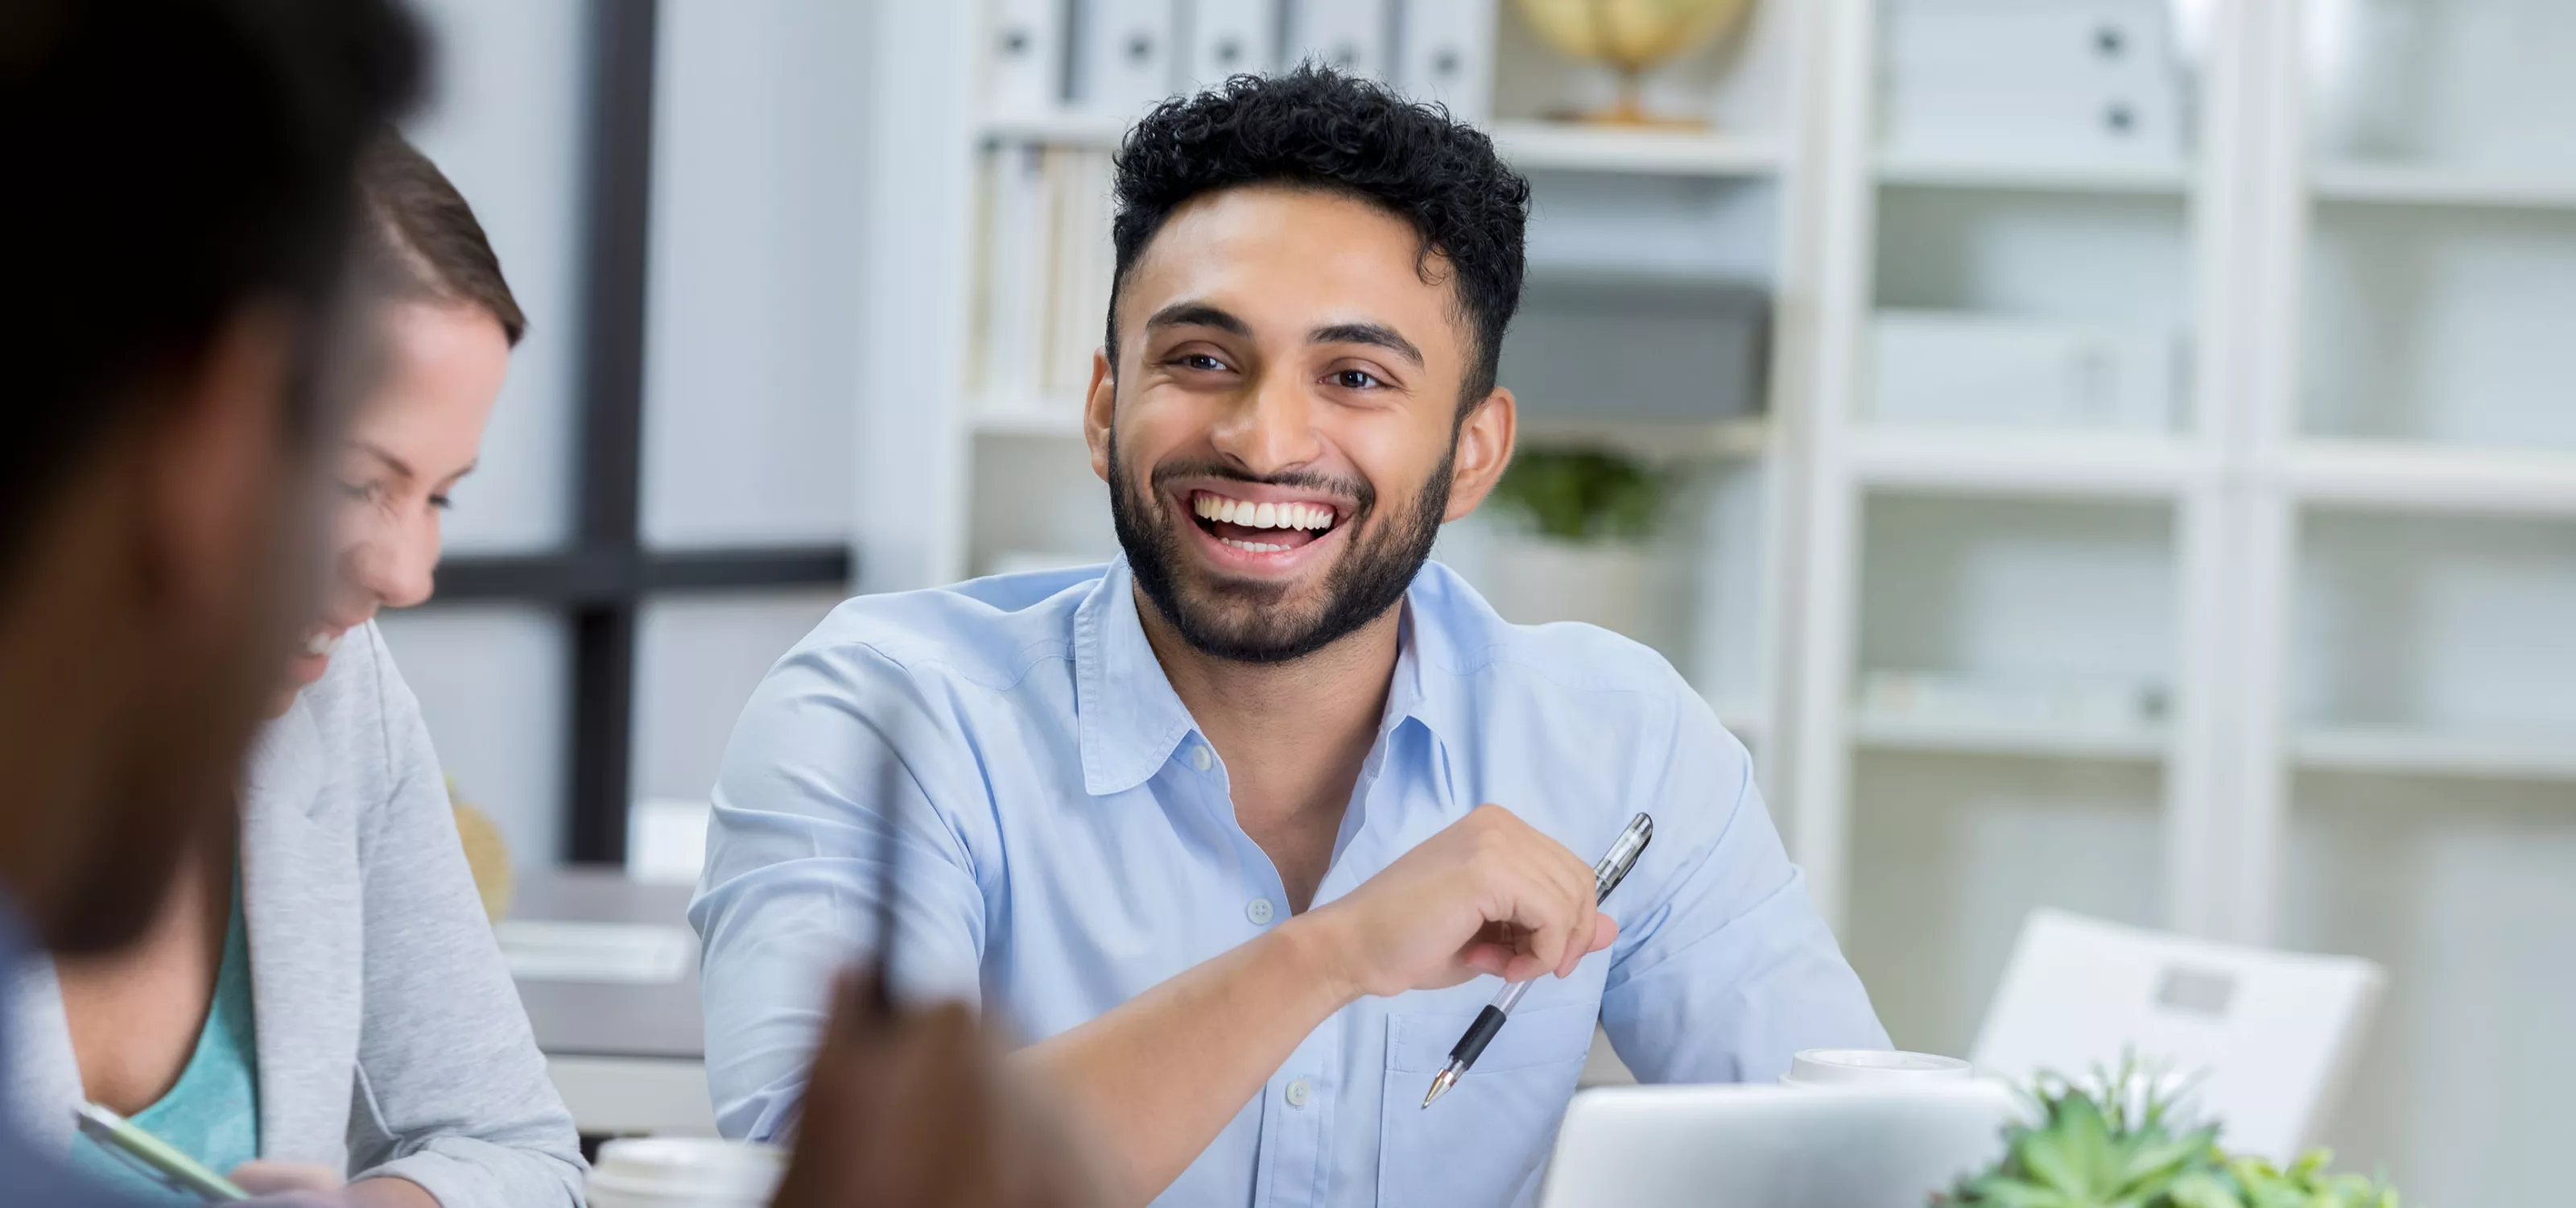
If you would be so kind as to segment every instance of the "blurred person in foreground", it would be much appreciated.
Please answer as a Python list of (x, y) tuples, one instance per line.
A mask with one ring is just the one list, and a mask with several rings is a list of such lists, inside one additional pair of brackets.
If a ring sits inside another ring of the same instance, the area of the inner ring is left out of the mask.
[[(1652, 650), (1588, 625), (1510, 625), (1429, 552), (1442, 524), (1473, 512), (1509, 463), (1516, 403), (1496, 379), (1499, 346), (1520, 295), (1528, 190), (1481, 133), (1361, 80), (1306, 68), (1167, 103), (1130, 130), (1117, 157), (1113, 292), (1084, 427), (1125, 557), (1107, 565), (849, 601), (771, 670), (739, 722), (716, 789), (708, 865), (691, 915), (704, 937), (709, 1073), (725, 1131), (767, 1137), (793, 1112), (814, 1027), (817, 974), (870, 929), (883, 852), (900, 853), (897, 965), (912, 982), (982, 999), (1036, 1041), (1017, 1057), (1092, 1120), (1120, 1198), (1173, 1204), (1490, 1206), (1527, 1201), (1598, 1024), (1646, 1082), (1769, 1081), (1804, 1047), (1886, 1047), (1886, 1036), (1773, 829), (1744, 752), (1694, 690)], [(1536, 982), (1469, 1075), (1434, 1105), (1423, 1095), (1501, 979)], [(1656, 835), (1622, 888), (1596, 909), (1591, 863), (1642, 809)]]
[[(0, 8), (0, 145), (11, 148), (12, 187), (0, 191), (0, 223), (14, 235), (7, 279), (20, 302), (0, 334), (13, 379), (10, 440), (0, 443), (0, 975), (14, 981), (41, 967), (30, 944), (61, 961), (112, 959), (154, 930), (191, 855), (224, 848), (241, 823), (238, 779), (255, 730), (279, 705), (278, 673), (308, 626), (316, 463), (340, 431), (332, 403), (358, 381), (343, 266), (359, 155), (414, 91), (419, 53), (411, 24), (381, 0), (21, 0)], [(794, 1158), (779, 1204), (1035, 1204), (1052, 1168), (959, 1008), (891, 1017), (853, 990), (816, 1064), (810, 1138)], [(8, 1120), (0, 1123), (0, 1173), (10, 1203), (122, 1206), (142, 1202), (70, 1171)], [(422, 1185), (389, 1177), (299, 1199), (343, 1204), (428, 1202)], [(258, 1006), (334, 988), (298, 970), (251, 985)], [(0, 1085), (24, 1092), (19, 1040), (0, 1035)], [(374, 905), (354, 899), (319, 907), (363, 913)]]
[(575, 1208), (584, 1173), (574, 1122), (551, 1083), (474, 888), (434, 750), (415, 701), (371, 620), (378, 608), (414, 606), (428, 597), (448, 495), (471, 469), (524, 320), (474, 213), (437, 168), (398, 136), (386, 133), (361, 158), (355, 238), (373, 372), (328, 462), (322, 614), (287, 660), (242, 788), (238, 831), (204, 831), (183, 858), (157, 917), (136, 942), (111, 953), (32, 964), (10, 1003), (29, 1133), (65, 1144), (75, 1166), (143, 1193), (171, 1194), (70, 1124), (75, 1106), (97, 1101), (250, 1191), (331, 1190), (355, 1176), (373, 1199), (457, 1208)]

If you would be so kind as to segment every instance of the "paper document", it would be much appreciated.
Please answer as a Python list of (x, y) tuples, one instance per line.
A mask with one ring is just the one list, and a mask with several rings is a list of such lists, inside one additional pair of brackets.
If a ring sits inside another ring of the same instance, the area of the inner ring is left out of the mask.
[(683, 979), (696, 948), (692, 934), (684, 928), (663, 925), (541, 921), (503, 921), (494, 928), (508, 967), (515, 979), (623, 984), (663, 984)]

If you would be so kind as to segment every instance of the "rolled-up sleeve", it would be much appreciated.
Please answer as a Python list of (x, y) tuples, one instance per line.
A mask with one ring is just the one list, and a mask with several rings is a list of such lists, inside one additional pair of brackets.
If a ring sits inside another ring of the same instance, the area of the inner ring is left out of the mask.
[[(965, 747), (952, 714), (929, 698), (906, 670), (866, 645), (800, 646), (770, 671), (747, 704), (729, 743), (712, 801), (706, 866), (689, 917), (703, 940), (702, 984), (709, 1083), (720, 1130), (729, 1137), (771, 1141), (792, 1133), (832, 975), (876, 951), (889, 855), (896, 871), (894, 982), (906, 998), (979, 998), (977, 974), (985, 940), (984, 900), (967, 840), (941, 805), (984, 791), (970, 771), (951, 766)], [(889, 819), (899, 821), (900, 847), (888, 848)]]
[(1657, 886), (1659, 892), (1630, 915), (1605, 986), (1601, 1019), (1618, 1054), (1641, 1080), (1658, 1083), (1776, 1080), (1796, 1050), (1815, 1047), (1885, 1048), (1889, 1042), (1862, 986), (1806, 892), (1802, 873), (1790, 862), (1752, 776), (1750, 758), (1696, 693), (1676, 691), (1671, 737), (1654, 750), (1663, 760), (1651, 794), (1657, 834), (1633, 881)]

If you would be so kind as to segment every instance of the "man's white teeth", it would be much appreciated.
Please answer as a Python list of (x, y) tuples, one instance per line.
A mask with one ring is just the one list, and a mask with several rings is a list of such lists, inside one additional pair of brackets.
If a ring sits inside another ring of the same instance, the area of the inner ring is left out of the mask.
[(1242, 541), (1229, 538), (1219, 538), (1221, 543), (1235, 548), (1258, 553), (1285, 552), (1289, 547), (1282, 545)]
[(307, 635), (303, 644), (303, 651), (306, 655), (314, 657), (326, 657), (334, 653), (344, 634), (327, 630), (315, 630)]
[(1335, 519), (1335, 510), (1325, 506), (1301, 503), (1252, 503), (1201, 492), (1193, 501), (1193, 510), (1201, 518), (1245, 527), (1319, 530), (1331, 527)]

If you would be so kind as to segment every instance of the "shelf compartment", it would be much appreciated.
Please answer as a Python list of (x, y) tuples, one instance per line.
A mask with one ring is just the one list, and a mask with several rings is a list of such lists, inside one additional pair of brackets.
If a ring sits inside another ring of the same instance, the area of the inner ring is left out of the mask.
[(2172, 704), (2180, 605), (2174, 553), (2176, 517), (2169, 505), (2070, 500), (2039, 507), (2009, 499), (1873, 494), (1864, 506), (1853, 740), (1859, 747), (2016, 755), (2087, 755), (2116, 761), (2158, 757)]
[(1872, 991), (1894, 1044), (1919, 1051), (1966, 1052), (2028, 910), (2046, 905), (2153, 927), (2163, 918), (2165, 831), (2160, 815), (2165, 769), (2153, 761), (2046, 760), (1866, 750), (1853, 759), (1852, 906), (1842, 934), (1851, 963)]
[(2576, 453), (2440, 447), (2410, 442), (2312, 439), (2294, 445), (2289, 461), (2292, 483), (2301, 498), (2311, 503), (2387, 510), (2576, 516)]
[[(2576, 747), (2576, 642), (2576, 523), (2518, 518), (2439, 516), (2313, 509), (2302, 515), (2290, 684), (2293, 745), (2347, 761), (2369, 757), (2466, 769), (2486, 754), (2549, 766), (2499, 744), (2514, 735), (2566, 735)], [(2374, 757), (2354, 733), (2407, 735)]]
[(2299, 433), (2308, 437), (2576, 452), (2576, 408), (2569, 405), (2568, 383), (2576, 376), (2576, 248), (2576, 211), (2336, 205), (2317, 214), (2306, 259)]
[(1714, 177), (1770, 176), (1784, 166), (1787, 154), (1777, 141), (1755, 136), (1628, 129), (1542, 121), (1496, 121), (1487, 128), (1502, 156), (1518, 171), (1552, 171)]
[(2292, 756), (2299, 765), (2310, 769), (2375, 774), (2407, 774), (2454, 778), (2515, 781), (2576, 781), (2576, 731), (2552, 736), (2465, 734), (2415, 729), (2342, 726), (2304, 728), (2292, 738)]
[(2106, 434), (1943, 428), (1862, 427), (1852, 435), (1853, 470), (1863, 484), (1876, 489), (1991, 496), (2037, 496), (2079, 499), (2155, 499), (2176, 497), (2196, 481), (2215, 473), (2216, 460), (2203, 448), (2183, 438), (2128, 433)]

